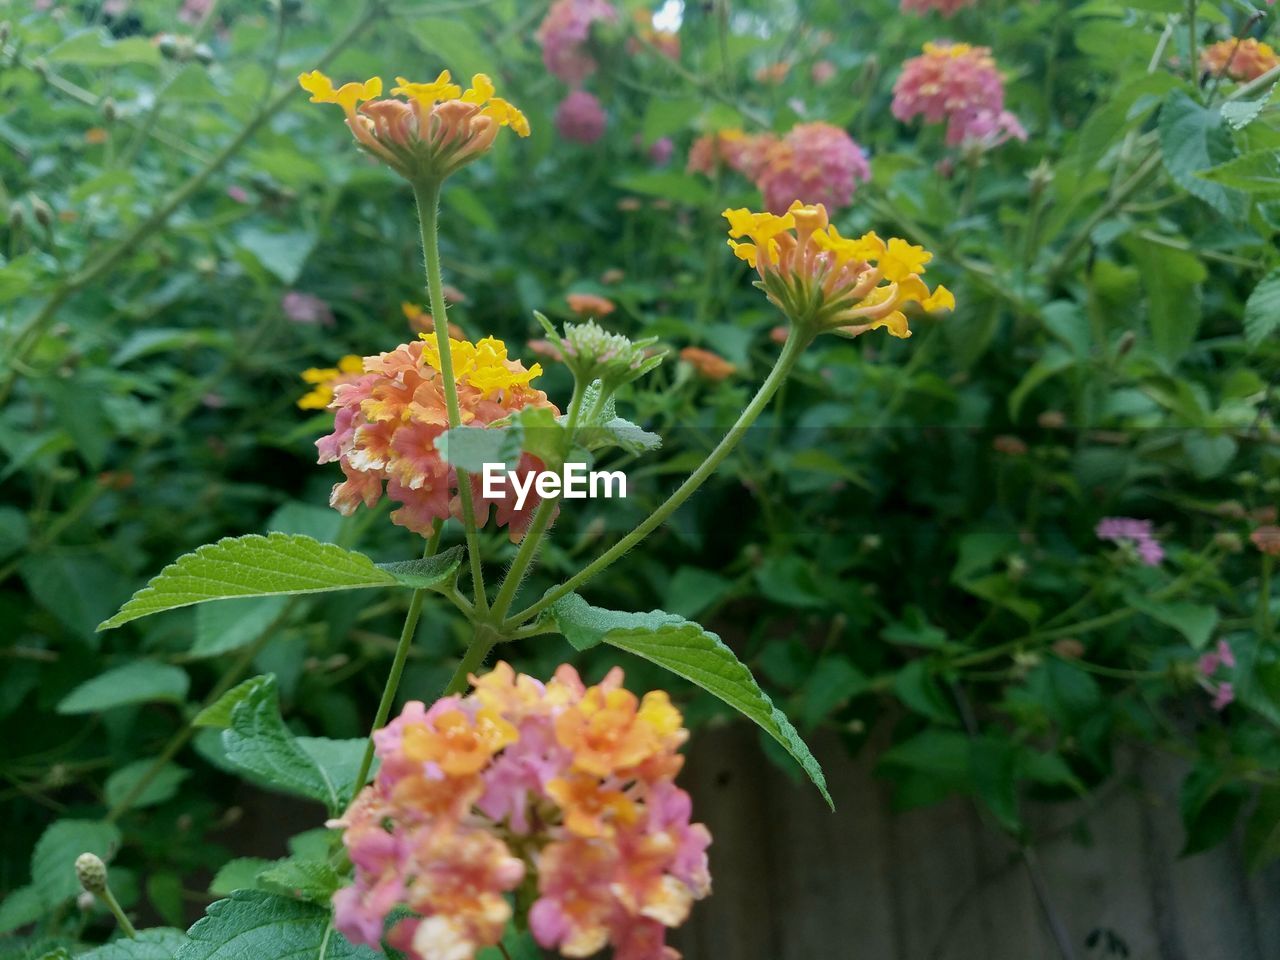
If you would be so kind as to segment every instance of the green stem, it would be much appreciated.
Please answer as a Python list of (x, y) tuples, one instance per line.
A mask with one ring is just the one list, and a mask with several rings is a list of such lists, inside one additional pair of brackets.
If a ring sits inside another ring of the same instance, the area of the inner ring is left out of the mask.
[[(490, 618), (493, 623), (500, 624), (511, 605), (556, 510), (558, 498), (547, 498), (541, 501), (523, 538), (519, 549), (494, 601)], [(583, 384), (576, 382), (567, 413), (565, 434), (567, 446), (571, 446), (580, 417), (584, 391)], [(600, 397), (605, 397), (602, 389)]]
[(131, 939), (136, 939), (137, 935), (135, 928), (125, 913), (108, 885), (103, 888), (99, 895), (101, 899), (114, 916), (122, 932)]
[[(374, 758), (375, 744), (372, 734), (386, 724), (402, 677), (415, 634), (427, 589), (417, 589), (413, 593), (383, 692), (376, 712), (371, 731), (357, 776), (354, 782), (358, 791), (366, 784)], [(438, 548), (444, 524), (437, 519), (432, 534), (424, 550), (423, 559), (434, 556)]]
[[(447, 405), (450, 429), (458, 429), (461, 425), (461, 414), (452, 362), (447, 313), (442, 286), (443, 282), (438, 241), (438, 210), (442, 181), (437, 177), (421, 182), (414, 182), (413, 189), (419, 215), (427, 278), (428, 292), (440, 361), (440, 369)], [(469, 474), (460, 467), (455, 467), (473, 584), (476, 611), (483, 616), (488, 609)]]
[(1199, 64), (1197, 28), (1197, 0), (1187, 0), (1188, 34), (1189, 40), (1188, 77), (1193, 89), (1198, 89), (1198, 78)]
[(493, 628), (487, 624), (476, 624), (473, 639), (444, 691), (443, 696), (449, 696), (460, 693), (466, 688), (468, 676), (480, 668), (499, 638)]
[(503, 623), (503, 631), (507, 632), (532, 618), (606, 569), (666, 521), (714, 472), (736, 446), (767, 405), (786, 378), (810, 339), (810, 334), (800, 332), (793, 326), (774, 367), (756, 394), (737, 420), (700, 466), (644, 521), (594, 561), (532, 605)]
[(1258, 609), (1259, 634), (1263, 643), (1269, 643), (1272, 638), (1272, 631), (1270, 591), (1273, 558), (1268, 554), (1264, 554), (1262, 558), (1262, 567), (1259, 590)]

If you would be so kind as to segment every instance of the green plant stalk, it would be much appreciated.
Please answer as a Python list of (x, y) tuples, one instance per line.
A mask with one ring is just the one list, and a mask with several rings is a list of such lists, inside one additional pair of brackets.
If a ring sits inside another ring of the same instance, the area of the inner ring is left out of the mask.
[(122, 932), (130, 939), (136, 939), (137, 935), (136, 930), (117, 900), (109, 885), (105, 885), (98, 896), (114, 916)]
[(813, 337), (809, 332), (801, 332), (793, 325), (775, 365), (753, 398), (736, 421), (699, 467), (644, 521), (594, 561), (527, 608), (503, 623), (503, 632), (509, 632), (540, 613), (606, 569), (666, 521), (715, 471), (738, 444), (790, 373), (799, 357)]
[(460, 693), (466, 688), (468, 676), (481, 667), (489, 653), (500, 638), (498, 633), (493, 626), (487, 623), (475, 623), (473, 638), (442, 695), (449, 696)]
[[(458, 429), (461, 425), (461, 413), (453, 370), (446, 305), (444, 300), (438, 238), (438, 210), (442, 181), (437, 177), (413, 184), (413, 191), (418, 209), (429, 296), (440, 362), (450, 429)], [(484, 615), (488, 609), (469, 474), (460, 467), (455, 467), (473, 585), (475, 609), (478, 614)]]
[[(0, 406), (6, 401), (17, 379), (19, 367), (39, 340), (39, 335), (71, 296), (94, 281), (163, 226), (178, 208), (194, 195), (210, 177), (226, 165), (251, 137), (295, 95), (296, 87), (287, 86), (263, 106), (230, 142), (186, 181), (172, 192), (152, 213), (105, 251), (68, 277), (14, 337), (9, 348), (8, 369), (0, 386)], [(371, 0), (363, 12), (317, 61), (317, 67), (323, 67), (370, 25), (382, 7), (382, 0)]]
[[(416, 631), (426, 593), (424, 588), (414, 590), (394, 655), (393, 660), (375, 716), (359, 771), (354, 781), (357, 792), (366, 784), (374, 757), (375, 747), (373, 732), (385, 726), (399, 686)], [(423, 560), (433, 556), (438, 549), (443, 529), (443, 521), (437, 520), (432, 534), (424, 550)]]
[(1197, 33), (1197, 6), (1198, 0), (1187, 0), (1188, 38), (1189, 49), (1188, 64), (1188, 79), (1193, 89), (1198, 91), (1199, 85), (1197, 81), (1199, 68), (1198, 40)]
[[(496, 596), (491, 612), (490, 621), (496, 625), (500, 625), (511, 604), (528, 569), (536, 555), (537, 549), (554, 515), (559, 498), (548, 498), (541, 501), (523, 538), (519, 549)], [(565, 433), (568, 447), (571, 448), (580, 416), (584, 392), (584, 385), (576, 381), (567, 414)], [(594, 408), (605, 396), (603, 389)]]

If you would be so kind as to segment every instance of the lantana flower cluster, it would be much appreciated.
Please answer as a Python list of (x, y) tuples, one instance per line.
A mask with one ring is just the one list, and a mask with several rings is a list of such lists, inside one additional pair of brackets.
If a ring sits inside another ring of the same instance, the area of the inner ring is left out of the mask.
[(622, 671), (616, 668), (598, 685), (587, 688), (571, 665), (562, 665), (546, 685), (500, 662), (490, 674), (471, 678), (473, 693), (442, 698), (429, 708), (415, 701), (374, 737), (380, 766), (375, 780), (359, 794), (337, 825), (356, 871), (353, 884), (334, 895), (335, 925), (352, 941), (377, 947), (383, 941), (419, 960), (469, 960), (478, 949), (498, 943), (513, 911), (507, 896), (518, 889), (517, 902), (528, 904), (528, 926), (537, 943), (566, 957), (589, 957), (611, 944), (616, 960), (673, 960), (680, 955), (665, 945), (665, 929), (683, 923), (694, 901), (709, 893), (707, 828), (690, 822), (691, 798), (673, 782), (683, 759), (677, 751), (687, 737), (680, 715), (664, 692), (652, 692), (639, 699), (622, 686)]
[[(384, 494), (403, 505), (390, 515), (393, 522), (427, 536), (437, 520), (461, 516), (456, 472), (444, 459), (435, 442), (449, 427), (448, 411), (438, 347), (433, 339), (423, 339), (362, 360), (360, 374), (349, 374), (332, 383), (329, 407), (336, 412), (333, 432), (317, 441), (320, 463), (338, 462), (346, 479), (334, 486), (329, 503), (346, 516), (354, 512), (361, 503), (373, 508)], [(451, 359), (464, 426), (486, 426), (527, 407), (546, 407), (558, 412), (544, 392), (529, 385), (543, 371), (538, 363), (527, 369), (520, 361), (508, 359), (505, 343), (490, 336), (475, 343), (450, 339)], [(478, 477), (471, 478), (478, 522), (483, 524), (491, 507), (498, 525), (510, 528), (512, 539), (518, 539), (530, 521), (537, 497), (530, 495), (522, 511), (515, 511), (513, 498), (485, 499)], [(521, 477), (543, 468), (541, 461), (526, 452), (514, 469)]]
[(542, 47), (543, 62), (549, 72), (569, 86), (570, 92), (557, 107), (555, 121), (558, 132), (567, 140), (584, 144), (593, 144), (603, 136), (607, 122), (607, 116), (599, 98), (582, 88), (586, 79), (598, 70), (598, 63), (588, 50), (591, 29), (595, 23), (615, 23), (618, 19), (618, 10), (607, 0), (555, 0), (537, 31), (537, 37)]
[(360, 146), (408, 179), (415, 180), (425, 176), (442, 178), (486, 152), (492, 145), (501, 127), (509, 127), (522, 137), (530, 135), (529, 123), (522, 112), (504, 99), (494, 96), (495, 88), (487, 74), (473, 75), (471, 87), (464, 91), (445, 69), (432, 82), (412, 82), (400, 76), (390, 92), (404, 99), (382, 98), (383, 85), (380, 76), (335, 87), (331, 79), (318, 70), (299, 75), (299, 85), (311, 95), (311, 102), (337, 104), (344, 110), (347, 125)]
[(1136, 553), (1139, 560), (1146, 566), (1159, 566), (1164, 557), (1164, 549), (1154, 534), (1152, 521), (1126, 517), (1107, 517), (1100, 520), (1095, 529), (1095, 535), (1101, 540), (1108, 541), (1130, 546)]
[(907, 60), (895, 85), (892, 109), (894, 116), (905, 123), (920, 115), (928, 124), (947, 123), (946, 142), (950, 146), (969, 145), (992, 147), (1010, 138), (1025, 140), (1027, 135), (1019, 120), (1004, 107), (1004, 83), (990, 49), (962, 43), (932, 42), (924, 44), (922, 55)]
[(1233, 38), (1209, 45), (1201, 52), (1200, 65), (1202, 71), (1214, 76), (1224, 75), (1233, 80), (1245, 82), (1252, 81), (1280, 65), (1280, 56), (1270, 45), (1251, 38)]
[(866, 153), (843, 129), (827, 123), (814, 122), (797, 125), (780, 138), (772, 134), (746, 134), (739, 130), (726, 130), (698, 138), (691, 147), (687, 169), (711, 175), (721, 163), (753, 181), (763, 194), (766, 208), (776, 214), (784, 214), (792, 202), (820, 203), (830, 209), (838, 209), (850, 203), (858, 183), (870, 180), (871, 173)]
[(883, 326), (894, 337), (905, 338), (912, 334), (903, 307), (914, 302), (927, 311), (955, 307), (954, 295), (941, 284), (931, 292), (921, 276), (933, 254), (898, 237), (885, 241), (872, 231), (857, 238), (844, 238), (832, 223), (823, 204), (808, 205), (795, 202), (784, 216), (739, 209), (723, 211), (729, 226), (729, 245), (737, 256), (758, 271), (758, 284), (791, 322), (811, 333), (831, 331), (849, 338)]

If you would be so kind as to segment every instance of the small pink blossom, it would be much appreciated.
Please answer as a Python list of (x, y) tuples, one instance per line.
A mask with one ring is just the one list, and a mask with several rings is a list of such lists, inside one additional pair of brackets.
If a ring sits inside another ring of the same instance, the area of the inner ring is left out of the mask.
[(1219, 685), (1212, 701), (1212, 708), (1218, 711), (1222, 711), (1235, 700), (1235, 696), (1233, 684), (1229, 682), (1225, 682)]
[(1211, 678), (1221, 666), (1232, 670), (1235, 666), (1236, 662), (1231, 646), (1224, 640), (1219, 640), (1216, 649), (1202, 655), (1198, 662), (1198, 671), (1206, 678)]
[(1098, 539), (1130, 545), (1135, 549), (1141, 562), (1148, 566), (1159, 566), (1164, 557), (1164, 549), (1154, 535), (1151, 521), (1122, 517), (1109, 517), (1101, 519), (1094, 530)]
[(649, 146), (648, 157), (655, 166), (665, 166), (670, 160), (674, 150), (674, 144), (670, 137), (661, 137)]
[(229, 198), (240, 204), (248, 204), (250, 201), (250, 195), (242, 186), (234, 184), (227, 188), (226, 193)]
[(599, 22), (615, 22), (618, 15), (616, 9), (606, 0), (555, 0), (537, 31), (537, 37), (542, 47), (543, 62), (549, 72), (572, 87), (577, 87), (598, 68), (597, 62), (585, 49), (593, 23)]
[(327, 302), (314, 295), (297, 291), (289, 291), (282, 297), (281, 308), (286, 318), (295, 323), (306, 325), (329, 326), (334, 325), (334, 317)]
[(586, 145), (594, 144), (603, 136), (607, 122), (607, 117), (599, 100), (591, 93), (581, 90), (575, 90), (568, 94), (557, 108), (555, 115), (555, 124), (560, 135), (568, 140)]

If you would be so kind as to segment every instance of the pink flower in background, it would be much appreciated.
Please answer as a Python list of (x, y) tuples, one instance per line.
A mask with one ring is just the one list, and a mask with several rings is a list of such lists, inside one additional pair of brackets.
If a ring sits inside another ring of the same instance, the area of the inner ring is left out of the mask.
[(1224, 640), (1220, 640), (1215, 650), (1205, 653), (1199, 658), (1197, 668), (1204, 677), (1209, 678), (1213, 676), (1219, 668), (1224, 666), (1230, 669), (1235, 668), (1236, 662), (1231, 646)]
[(1164, 555), (1163, 548), (1154, 535), (1151, 521), (1122, 517), (1108, 517), (1100, 520), (1095, 529), (1095, 535), (1101, 540), (1131, 544), (1136, 550), (1140, 561), (1148, 566), (1157, 566), (1162, 562)]
[(769, 152), (779, 141), (773, 133), (747, 134), (738, 129), (727, 129), (698, 137), (691, 146), (686, 170), (712, 176), (722, 163), (752, 180), (757, 177), (767, 158)]
[(824, 85), (828, 83), (836, 76), (837, 70), (836, 65), (829, 60), (821, 60), (814, 63), (811, 68), (811, 76), (814, 82), (819, 85)]
[(586, 145), (595, 143), (603, 136), (607, 122), (606, 116), (600, 101), (594, 95), (582, 90), (575, 90), (568, 94), (556, 109), (555, 124), (561, 136), (568, 140)]
[(250, 195), (242, 186), (233, 184), (227, 187), (226, 193), (229, 198), (238, 203), (247, 205), (250, 201)]
[(292, 322), (307, 325), (330, 326), (334, 324), (334, 317), (327, 302), (314, 295), (297, 291), (289, 291), (282, 297), (281, 308), (286, 317)]
[(592, 25), (597, 22), (614, 22), (617, 18), (617, 10), (606, 0), (555, 0), (537, 31), (537, 38), (542, 46), (543, 62), (549, 72), (572, 87), (577, 87), (597, 69), (598, 64), (585, 49)]
[(649, 159), (657, 166), (663, 166), (669, 162), (674, 151), (674, 145), (672, 140), (668, 137), (662, 137), (650, 145), (648, 152)]
[(767, 152), (756, 181), (764, 196), (765, 206), (777, 215), (784, 214), (794, 200), (809, 204), (822, 204), (830, 210), (848, 206), (858, 182), (870, 180), (870, 168), (864, 151), (843, 129), (821, 122), (797, 125)]
[(904, 122), (921, 115), (928, 124), (947, 122), (946, 142), (953, 147), (967, 142), (993, 146), (1009, 138), (1026, 140), (1026, 132), (1015, 116), (1004, 108), (1004, 84), (989, 48), (959, 43), (938, 42), (924, 44), (922, 55), (908, 60), (894, 86), (893, 115)]
[(1219, 712), (1223, 710), (1234, 701), (1235, 697), (1233, 684), (1229, 682), (1224, 682), (1218, 686), (1212, 701), (1212, 707)]
[(936, 11), (944, 17), (950, 17), (956, 14), (959, 10), (976, 5), (977, 0), (901, 0), (900, 9), (904, 12), (909, 12), (924, 15), (931, 11)]

